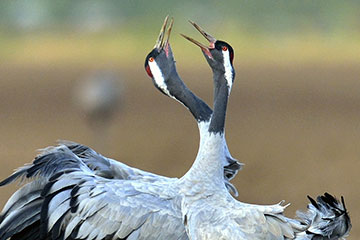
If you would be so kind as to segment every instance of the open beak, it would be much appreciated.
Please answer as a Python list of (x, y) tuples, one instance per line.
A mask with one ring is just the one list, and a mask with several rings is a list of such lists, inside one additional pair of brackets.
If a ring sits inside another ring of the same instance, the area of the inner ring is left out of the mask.
[(169, 18), (169, 16), (166, 16), (166, 17), (160, 31), (158, 38), (154, 47), (155, 48), (160, 52), (165, 47), (167, 48), (169, 41), (171, 32), (173, 25), (173, 18), (171, 18), (167, 31), (165, 33), (165, 30), (167, 26)]
[(189, 20), (190, 23), (209, 41), (209, 46), (206, 46), (203, 44), (183, 34), (180, 35), (182, 36), (191, 42), (200, 47), (203, 52), (210, 58), (212, 58), (212, 56), (210, 50), (215, 48), (215, 45), (216, 39), (210, 35), (210, 34), (205, 31), (198, 25), (196, 23)]

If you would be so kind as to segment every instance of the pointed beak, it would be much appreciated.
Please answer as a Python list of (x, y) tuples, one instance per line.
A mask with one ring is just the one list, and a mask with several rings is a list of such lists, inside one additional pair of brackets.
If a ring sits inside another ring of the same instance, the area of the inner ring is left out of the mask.
[(203, 36), (208, 40), (210, 44), (215, 44), (216, 40), (214, 37), (213, 37), (208, 33), (204, 30), (198, 25), (194, 22), (189, 20), (189, 21)]
[(183, 34), (180, 35), (183, 36), (183, 37), (196, 45), (201, 48), (201, 49), (208, 57), (212, 58), (212, 56), (210, 50), (215, 48), (215, 45), (216, 39), (204, 30), (198, 25), (196, 23), (189, 20), (189, 21), (203, 36), (207, 39), (209, 43), (209, 47), (199, 42), (198, 41)]
[(160, 31), (158, 38), (154, 47), (155, 48), (160, 52), (163, 48), (168, 46), (171, 32), (172, 30), (174, 20), (171, 17), (170, 23), (166, 32), (165, 31), (166, 28), (168, 23), (169, 17), (170, 16), (166, 16), (166, 17)]

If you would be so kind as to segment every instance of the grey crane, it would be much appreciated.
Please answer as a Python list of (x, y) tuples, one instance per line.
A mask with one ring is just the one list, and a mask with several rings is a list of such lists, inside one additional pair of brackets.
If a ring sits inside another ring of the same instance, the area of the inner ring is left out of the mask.
[(120, 112), (125, 98), (124, 84), (121, 78), (113, 71), (109, 69), (98, 69), (87, 76), (79, 80), (75, 85), (73, 92), (74, 103), (85, 117), (93, 134), (93, 144), (100, 150), (104, 150), (107, 142), (108, 133), (110, 124), (117, 112)]
[[(184, 195), (181, 209), (186, 230), (190, 240), (197, 240), (224, 239), (228, 240), (269, 239), (324, 239), (338, 239), (347, 235), (351, 228), (350, 218), (345, 207), (343, 198), (339, 201), (331, 195), (327, 193), (317, 198), (317, 202), (310, 198), (309, 209), (307, 213), (299, 213), (299, 221), (284, 216), (283, 212), (286, 207), (281, 203), (273, 205), (256, 205), (244, 203), (236, 200), (229, 194), (224, 185), (222, 166), (226, 156), (224, 151), (225, 137), (225, 122), (227, 103), (235, 75), (233, 64), (234, 51), (230, 45), (223, 41), (217, 40), (194, 23), (190, 22), (210, 43), (208, 47), (193, 39), (184, 35), (184, 37), (200, 47), (213, 72), (215, 89), (214, 110), (208, 129), (208, 136), (200, 145), (198, 154), (192, 167), (181, 179), (181, 191)], [(204, 169), (205, 165), (207, 174), (198, 175), (199, 169)]]
[[(86, 146), (69, 142), (61, 142), (59, 146), (46, 148), (35, 159), (32, 163), (19, 169), (9, 177), (0, 183), (0, 186), (10, 183), (21, 177), (29, 181), (10, 197), (1, 214), (0, 223), (0, 240), (10, 239), (188, 239), (185, 228), (182, 222), (181, 207), (180, 179), (164, 177), (137, 169), (111, 159), (102, 156)], [(212, 110), (188, 89), (177, 75), (171, 49), (168, 41), (172, 26), (172, 22), (165, 37), (166, 19), (162, 28), (155, 48), (147, 58), (146, 62), (152, 57), (154, 62), (165, 63), (159, 71), (164, 71), (163, 78), (167, 95), (176, 99), (187, 106), (199, 124), (201, 142), (203, 131), (201, 126), (210, 121)], [(229, 181), (237, 172), (241, 165), (229, 155), (228, 147), (224, 145), (225, 157), (223, 165), (224, 177), (224, 185), (232, 189)], [(156, 84), (158, 80), (154, 80), (155, 86), (161, 89), (163, 85)]]

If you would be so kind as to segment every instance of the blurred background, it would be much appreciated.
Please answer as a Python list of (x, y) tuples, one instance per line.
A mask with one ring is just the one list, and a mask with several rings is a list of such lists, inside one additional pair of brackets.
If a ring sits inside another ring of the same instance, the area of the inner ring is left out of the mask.
[[(234, 181), (239, 191), (239, 200), (252, 203), (265, 204), (276, 203), (283, 199), (292, 203), (286, 213), (292, 217), (297, 209), (306, 209), (307, 195), (315, 196), (327, 191), (339, 197), (344, 196), (354, 225), (349, 239), (358, 239), (360, 235), (359, 221), (360, 117), (360, 6), (359, 0), (337, 1), (234, 0), (230, 1), (200, 0), (195, 1), (83, 0), (74, 1), (10, 0), (0, 2), (0, 157), (1, 161), (0, 178), (6, 178), (15, 168), (32, 161), (38, 149), (55, 144), (58, 139), (72, 140), (92, 147), (103, 155), (114, 158), (132, 166), (171, 177), (181, 177), (193, 163), (198, 145), (198, 131), (191, 114), (179, 104), (159, 93), (153, 86), (143, 67), (145, 57), (152, 49), (164, 18), (168, 13), (176, 19), (171, 42), (177, 62), (178, 72), (189, 87), (212, 106), (212, 77), (211, 72), (199, 49), (182, 38), (180, 32), (206, 43), (203, 38), (186, 20), (191, 19), (217, 38), (229, 42), (235, 50), (234, 64), (237, 74), (229, 105), (226, 127), (228, 145), (233, 156), (246, 164)], [(0, 189), (0, 208), (17, 188), (15, 183)]]

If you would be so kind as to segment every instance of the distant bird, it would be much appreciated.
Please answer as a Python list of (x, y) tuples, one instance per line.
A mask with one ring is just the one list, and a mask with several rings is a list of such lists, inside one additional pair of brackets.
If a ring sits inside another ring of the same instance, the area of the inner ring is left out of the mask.
[[(0, 240), (11, 239), (127, 239), (155, 239), (159, 240), (180, 239), (188, 239), (182, 219), (181, 209), (182, 197), (180, 190), (180, 179), (164, 177), (137, 169), (111, 159), (102, 156), (86, 146), (69, 142), (62, 142), (59, 146), (46, 148), (32, 163), (19, 169), (9, 177), (0, 183), (0, 186), (8, 184), (20, 178), (30, 181), (13, 194), (3, 209), (0, 219)], [(188, 89), (176, 73), (174, 58), (169, 43), (169, 38), (172, 27), (172, 20), (165, 38), (165, 30), (168, 22), (166, 18), (154, 49), (146, 58), (147, 63), (156, 63), (159, 68), (145, 64), (148, 74), (153, 75), (154, 85), (167, 95), (174, 98), (188, 107), (200, 126), (200, 146), (204, 145), (204, 134), (207, 128), (205, 123), (210, 121), (212, 110)], [(219, 171), (223, 171), (223, 185), (234, 191), (229, 181), (237, 172), (241, 165), (231, 157), (226, 145), (222, 145), (225, 156), (223, 165)], [(200, 175), (207, 174), (207, 165), (199, 169), (193, 169)]]
[(124, 103), (125, 97), (124, 84), (121, 78), (114, 71), (102, 69), (104, 70), (98, 70), (92, 73), (88, 76), (77, 83), (74, 88), (73, 97), (75, 104), (85, 117), (93, 134), (93, 139), (94, 145), (103, 150), (107, 140), (109, 126), (115, 115), (120, 112)]
[(310, 198), (309, 209), (307, 213), (299, 214), (299, 220), (290, 219), (284, 216), (283, 212), (286, 207), (281, 203), (274, 205), (256, 205), (239, 202), (231, 196), (224, 185), (222, 168), (226, 155), (224, 149), (225, 139), (224, 135), (227, 104), (235, 74), (233, 66), (234, 51), (230, 45), (223, 41), (217, 40), (194, 23), (190, 22), (210, 43), (208, 47), (193, 39), (184, 35), (184, 37), (200, 47), (213, 72), (215, 89), (214, 100), (214, 111), (208, 129), (206, 140), (200, 144), (199, 152), (193, 165), (181, 180), (180, 188), (184, 196), (182, 200), (182, 210), (184, 224), (190, 240), (201, 240), (224, 239), (229, 240), (270, 239), (296, 239), (300, 240), (321, 239), (338, 239), (347, 235), (351, 228), (350, 218), (345, 207), (343, 198), (339, 201), (329, 194), (317, 197), (317, 202)]

